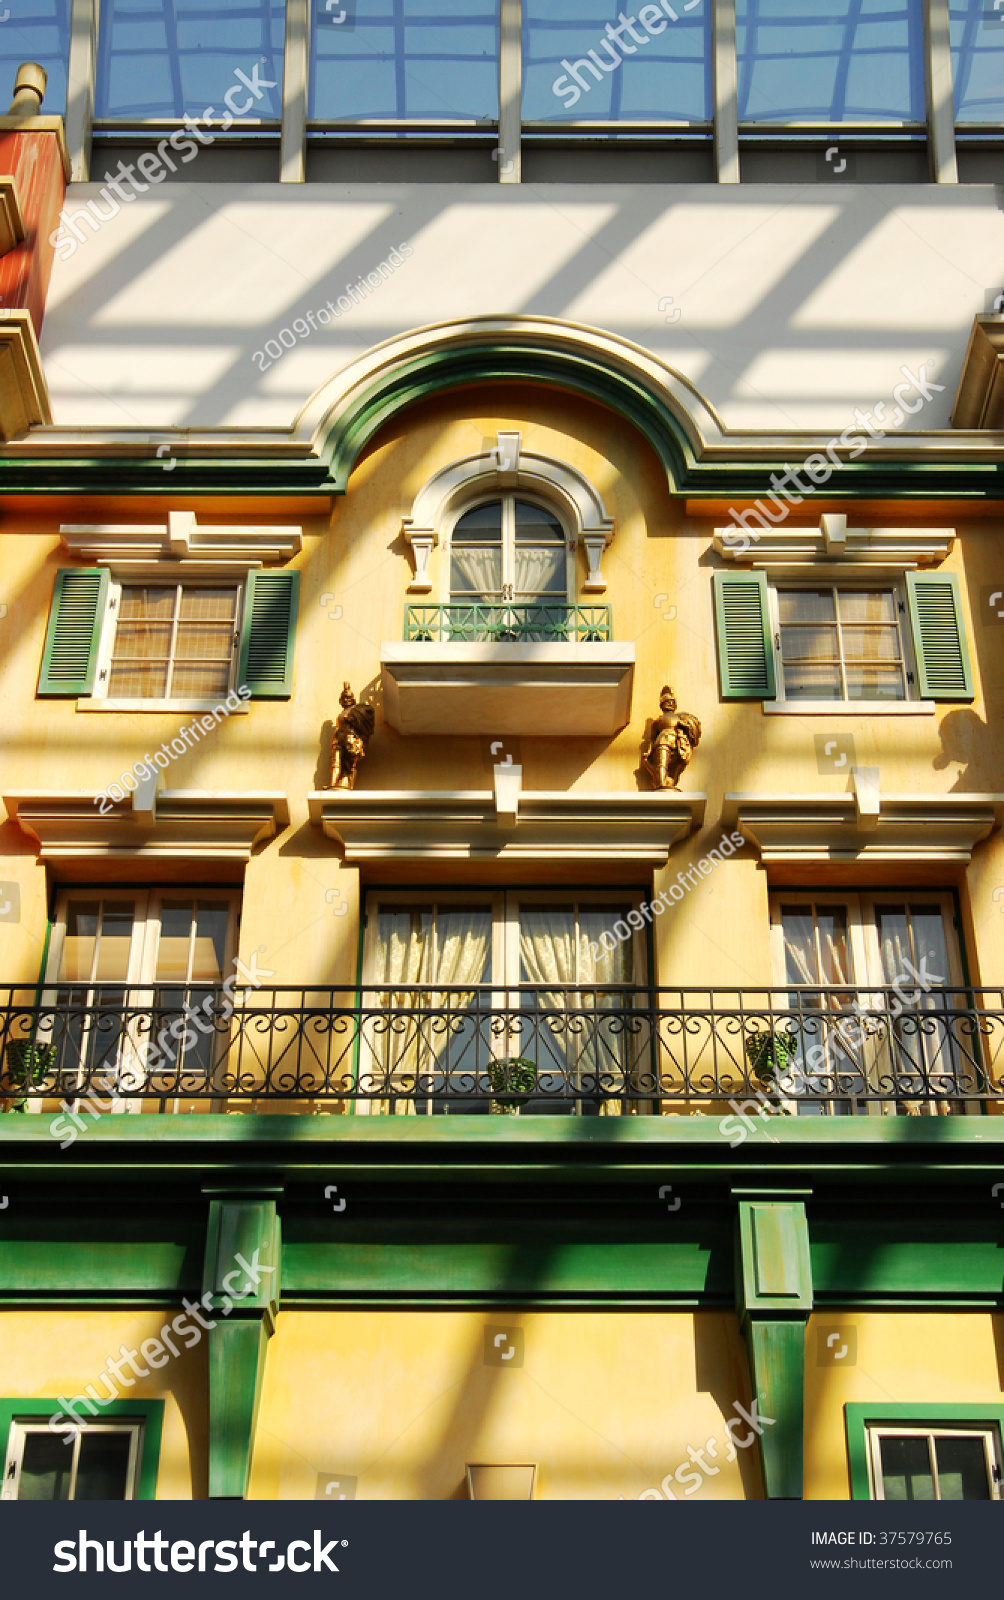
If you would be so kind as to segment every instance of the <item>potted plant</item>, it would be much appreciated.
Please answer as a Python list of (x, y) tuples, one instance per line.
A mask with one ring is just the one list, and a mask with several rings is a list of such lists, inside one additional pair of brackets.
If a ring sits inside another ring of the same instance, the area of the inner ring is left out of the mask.
[(760, 1081), (769, 1085), (789, 1070), (795, 1059), (797, 1050), (797, 1036), (791, 1032), (785, 1031), (774, 1032), (758, 1028), (747, 1036), (745, 1046), (747, 1060), (754, 1074)]
[(43, 1081), (55, 1063), (57, 1047), (53, 1044), (43, 1044), (30, 1039), (9, 1040), (6, 1049), (7, 1077), (10, 1087), (21, 1092), (21, 1098), (14, 1101), (9, 1109), (14, 1112), (26, 1112), (28, 1091)]
[(489, 1062), (487, 1071), (492, 1092), (491, 1112), (498, 1114), (518, 1114), (531, 1096), (537, 1081), (537, 1069), (535, 1063), (523, 1057)]

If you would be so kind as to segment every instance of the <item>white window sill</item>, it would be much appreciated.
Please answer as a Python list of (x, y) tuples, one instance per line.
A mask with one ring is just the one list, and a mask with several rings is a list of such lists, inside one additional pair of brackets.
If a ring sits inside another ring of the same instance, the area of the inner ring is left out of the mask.
[[(176, 713), (211, 713), (215, 707), (226, 704), (224, 695), (215, 700), (180, 700), (126, 699), (91, 697), (77, 698), (76, 709), (83, 712)], [(229, 716), (247, 714), (250, 702), (242, 701), (238, 711), (227, 706)]]
[(820, 716), (848, 715), (869, 717), (889, 715), (908, 716), (933, 716), (936, 710), (935, 702), (923, 700), (897, 701), (838, 701), (834, 700), (802, 701), (775, 700), (761, 702), (764, 715), (787, 715)]

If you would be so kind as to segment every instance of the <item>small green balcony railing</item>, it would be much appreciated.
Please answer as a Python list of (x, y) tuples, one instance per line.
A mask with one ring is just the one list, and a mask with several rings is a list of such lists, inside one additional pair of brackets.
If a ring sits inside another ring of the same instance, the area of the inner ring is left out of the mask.
[(405, 608), (405, 641), (468, 643), (542, 642), (572, 642), (577, 643), (610, 642), (612, 638), (611, 607), (604, 605), (575, 605), (564, 603), (454, 603), (445, 605), (411, 605)]

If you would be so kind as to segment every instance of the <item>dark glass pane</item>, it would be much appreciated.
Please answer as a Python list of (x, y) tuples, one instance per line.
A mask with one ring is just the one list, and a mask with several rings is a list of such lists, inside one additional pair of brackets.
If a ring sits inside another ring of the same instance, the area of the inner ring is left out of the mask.
[(885, 1499), (903, 1501), (931, 1501), (935, 1499), (927, 1436), (883, 1437), (880, 1442), (881, 1467)]
[(71, 0), (10, 0), (2, 9), (6, 11), (6, 20), (0, 28), (0, 78), (4, 109), (11, 99), (17, 67), (24, 61), (36, 62), (46, 69), (48, 77), (42, 109), (44, 115), (61, 115), (65, 113), (69, 35), (69, 19)]
[(542, 508), (526, 502), (515, 501), (515, 535), (517, 543), (564, 543), (565, 534), (561, 524), (553, 514)]
[(310, 117), (322, 120), (433, 118), (490, 120), (498, 117), (498, 0), (344, 0), (329, 9), (326, 0), (314, 0), (311, 48)]
[(710, 0), (683, 0), (670, 8), (675, 17), (657, 7), (642, 8), (647, 21), (632, 12), (629, 27), (624, 24), (625, 9), (614, 0), (523, 0), (523, 117), (525, 121), (583, 120), (704, 122), (711, 119), (710, 60)]
[(981, 1436), (967, 1437), (935, 1438), (935, 1449), (938, 1472), (940, 1496), (942, 1500), (989, 1500), (991, 1496), (984, 1442)]
[(82, 1432), (74, 1500), (125, 1500), (128, 1483), (128, 1469), (131, 1441), (131, 1430), (120, 1429), (112, 1431)]
[(922, 0), (736, 0), (740, 121), (813, 120), (832, 122), (902, 120), (923, 122), (925, 113), (922, 35)]
[(1004, 122), (1004, 11), (994, 13), (993, 0), (953, 0), (950, 10), (953, 89), (956, 121), (971, 124)]
[(25, 1435), (19, 1484), (18, 1499), (29, 1501), (68, 1500), (73, 1456), (73, 1440), (65, 1444), (63, 1435), (53, 1435), (47, 1428), (43, 1431), (31, 1431)]
[(452, 537), (454, 543), (474, 543), (499, 542), (501, 538), (502, 505), (500, 501), (494, 501), (479, 506), (464, 514), (455, 525)]
[(135, 0), (101, 0), (95, 113), (99, 117), (139, 118), (200, 116), (212, 107), (214, 121), (222, 119), (228, 105), (235, 119), (280, 118), (281, 111), (285, 0)]

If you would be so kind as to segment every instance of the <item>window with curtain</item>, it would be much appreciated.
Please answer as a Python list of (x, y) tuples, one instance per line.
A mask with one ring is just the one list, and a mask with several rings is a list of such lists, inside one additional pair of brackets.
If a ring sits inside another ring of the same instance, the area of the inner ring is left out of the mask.
[[(281, 118), (285, 12), (284, 0), (111, 0), (102, 0), (99, 26), (95, 113), (98, 118), (183, 118), (186, 114), (200, 116), (211, 106), (216, 120), (225, 116), (226, 95), (231, 92), (231, 106), (246, 107), (233, 115), (257, 119)], [(238, 68), (257, 87), (253, 91), (236, 75)]]
[(961, 124), (1004, 124), (1004, 7), (994, 15), (991, 0), (952, 0), (950, 16), (953, 89), (956, 121)]
[(704, 122), (712, 116), (710, 26), (711, 0), (680, 0), (671, 17), (663, 8), (648, 8), (647, 26), (635, 15), (632, 28), (623, 27), (624, 7), (610, 0), (523, 0), (523, 121), (586, 120)]
[(110, 698), (165, 699), (213, 699), (229, 691), (237, 641), (236, 632), (240, 587), (180, 584), (165, 585), (121, 585), (107, 690)]
[[(800, 1115), (815, 1111), (845, 1114), (868, 1106), (854, 1101), (868, 1090), (902, 1094), (900, 1109), (907, 1114), (935, 1114), (951, 1109), (951, 1096), (975, 1090), (979, 1077), (979, 1061), (964, 1049), (972, 1030), (955, 1027), (955, 1000), (943, 992), (959, 983), (959, 959), (954, 938), (950, 905), (944, 895), (825, 895), (791, 891), (774, 896), (771, 913), (777, 935), (776, 962), (782, 983), (792, 986), (786, 999), (791, 1020), (783, 1025), (794, 1036), (790, 1094), (797, 1099)], [(896, 1004), (874, 995), (873, 989), (889, 987), (905, 998)]]
[(371, 896), (365, 960), (366, 997), (359, 1074), (364, 1096), (359, 1111), (483, 1113), (498, 1109), (490, 1076), (500, 1062), (529, 1064), (536, 1076), (520, 1108), (529, 1114), (609, 1113), (619, 1111), (628, 1078), (645, 1054), (642, 1018), (634, 1014), (639, 961), (635, 937), (602, 939), (634, 907), (624, 900), (547, 897), (510, 892), (487, 895), (481, 903), (422, 898), (400, 902), (377, 891)]
[(511, 495), (467, 510), (457, 521), (450, 536), (450, 600), (495, 604), (508, 601), (525, 604), (567, 601), (569, 585), (569, 563), (565, 530), (556, 516), (547, 509)]
[(922, 0), (736, 0), (738, 79), (738, 113), (740, 122), (803, 121), (925, 121)]
[(46, 69), (48, 76), (42, 110), (43, 115), (64, 115), (66, 102), (71, 0), (10, 0), (1, 9), (8, 13), (0, 29), (0, 77), (4, 110), (12, 97), (17, 66), (26, 61), (36, 62)]
[(336, 9), (348, 12), (343, 22), (336, 21), (323, 0), (314, 0), (308, 115), (315, 120), (396, 119), (498, 119), (498, 0), (355, 0)]

